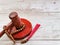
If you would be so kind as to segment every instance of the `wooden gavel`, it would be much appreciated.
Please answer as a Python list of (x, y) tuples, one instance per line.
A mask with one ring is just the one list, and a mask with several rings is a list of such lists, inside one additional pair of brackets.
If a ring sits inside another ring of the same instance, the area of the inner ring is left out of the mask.
[(11, 20), (14, 27), (15, 25), (16, 29), (20, 29), (21, 25), (22, 27), (23, 25), (21, 21), (19, 16), (18, 18), (18, 14), (15, 12), (11, 12), (13, 13), (10, 13), (9, 17)]
[[(17, 39), (19, 40), (19, 39), (23, 39), (28, 36), (28, 38), (25, 40), (22, 41), (21, 43), (23, 43), (27, 41), (32, 37), (33, 34), (37, 31), (38, 28), (39, 28), (40, 24), (36, 24), (36, 26), (34, 28), (32, 32), (32, 24), (29, 21), (23, 18), (19, 18), (18, 15), (16, 12), (13, 12), (9, 14), (9, 17), (11, 19), (11, 22), (9, 24), (3, 27), (4, 30), (2, 32), (0, 32), (0, 37), (2, 37), (5, 32), (8, 36), (15, 43), (15, 41)], [(18, 33), (14, 31), (14, 32), (11, 31), (15, 27), (15, 30), (18, 31), (19, 33)], [(21, 31), (21, 30), (23, 30)], [(15, 34), (13, 35), (13, 34)], [(11, 33), (12, 32), (12, 33)], [(29, 36), (28, 35), (29, 35)]]
[[(0, 38), (5, 32), (5, 30), (6, 30), (13, 27), (14, 25), (18, 31), (18, 29), (20, 29), (23, 25), (23, 24), (18, 16), (19, 15), (15, 12), (11, 12), (13, 13), (10, 13), (9, 18), (11, 19), (11, 23), (10, 23), (5, 27), (6, 26), (3, 27), (4, 29), (1, 33), (0, 31)], [(6, 29), (6, 27), (7, 27), (7, 28)]]

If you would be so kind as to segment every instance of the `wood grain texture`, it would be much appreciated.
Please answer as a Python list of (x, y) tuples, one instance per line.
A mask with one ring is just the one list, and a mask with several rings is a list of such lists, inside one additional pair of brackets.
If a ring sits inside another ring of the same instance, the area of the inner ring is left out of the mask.
[[(8, 24), (8, 22), (10, 22), (9, 18), (8, 17), (10, 12), (14, 11), (18, 12), (19, 16), (27, 19), (30, 20), (33, 26), (34, 27), (36, 23), (37, 23), (41, 24), (41, 28), (38, 29), (38, 30), (31, 39), (30, 42), (29, 42), (23, 45), (35, 45), (36, 42), (36, 45), (41, 45), (39, 44), (43, 45), (47, 45), (45, 44), (50, 45), (60, 45), (59, 41), (60, 43), (59, 39), (60, 41), (60, 0), (0, 0), (0, 31), (4, 30), (2, 28), (4, 27), (2, 26)], [(8, 37), (5, 35), (1, 38), (0, 37), (0, 43), (3, 45), (8, 43), (4, 43), (7, 41), (7, 42), (10, 41)], [(2, 44), (1, 42), (4, 41), (6, 41)], [(49, 41), (48, 43), (48, 40), (51, 40), (51, 42)], [(10, 45), (12, 45), (11, 43)]]

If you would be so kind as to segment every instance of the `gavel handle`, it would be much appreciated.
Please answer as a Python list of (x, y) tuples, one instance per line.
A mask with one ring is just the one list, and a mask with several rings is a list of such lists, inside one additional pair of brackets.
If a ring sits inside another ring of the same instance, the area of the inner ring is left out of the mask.
[(15, 41), (11, 34), (8, 33), (7, 30), (2, 30), (4, 31), (0, 32), (0, 37), (2, 37), (5, 32), (9, 38), (15, 43)]
[(10, 39), (15, 43), (15, 41), (12, 35), (7, 32), (7, 30), (5, 30), (5, 32)]
[(2, 37), (5, 32), (5, 31), (4, 29), (1, 33), (0, 31), (0, 37)]
[[(3, 27), (4, 28), (8, 27), (7, 28), (6, 30), (8, 30), (8, 29), (13, 27), (13, 25), (11, 21), (8, 25)], [(1, 33), (0, 31), (0, 37), (2, 37), (5, 32), (5, 28)]]
[(0, 32), (0, 37), (2, 37), (5, 32), (9, 38), (15, 43), (15, 41), (11, 34), (9, 34), (6, 30), (2, 30), (4, 31)]

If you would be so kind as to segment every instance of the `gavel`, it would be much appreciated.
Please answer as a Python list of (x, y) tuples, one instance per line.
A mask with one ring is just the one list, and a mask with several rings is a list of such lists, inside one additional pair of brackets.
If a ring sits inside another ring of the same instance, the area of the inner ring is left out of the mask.
[(8, 25), (3, 27), (5, 29), (1, 32), (0, 33), (0, 38), (5, 32), (5, 30), (9, 30), (8, 29), (13, 27), (14, 25), (17, 31), (19, 29), (23, 26), (23, 24), (18, 16), (19, 15), (15, 12), (13, 12), (9, 14), (9, 19), (10, 17), (11, 21)]
[[(34, 27), (34, 29), (32, 30), (32, 26), (31, 23), (28, 20), (21, 18), (18, 17), (18, 14), (16, 12), (13, 12), (9, 14), (9, 17), (11, 19), (11, 22), (7, 25), (6, 26), (3, 26), (3, 28), (4, 30), (2, 32), (0, 32), (0, 37), (2, 37), (5, 32), (8, 36), (15, 43), (15, 41), (16, 39), (23, 39), (28, 36), (28, 38), (26, 40), (21, 41), (21, 43), (24, 43), (27, 42), (33, 35), (37, 30), (39, 28), (40, 24), (36, 24), (36, 26)], [(16, 32), (15, 31), (13, 33), (9, 33), (12, 32), (11, 30), (13, 30), (14, 26), (17, 32), (18, 31), (19, 33)], [(21, 30), (23, 30), (22, 32)], [(15, 33), (17, 33), (17, 35)], [(14, 34), (14, 35), (13, 35)], [(29, 36), (28, 35), (29, 35)]]
[(16, 28), (16, 29), (20, 29), (23, 25), (20, 19), (21, 18), (17, 16), (19, 15), (15, 12), (11, 12), (13, 13), (10, 13), (9, 18), (11, 19), (12, 23)]

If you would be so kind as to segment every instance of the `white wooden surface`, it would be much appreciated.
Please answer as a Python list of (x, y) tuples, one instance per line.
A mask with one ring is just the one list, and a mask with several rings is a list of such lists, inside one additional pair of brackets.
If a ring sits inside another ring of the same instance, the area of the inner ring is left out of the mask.
[[(30, 40), (30, 41), (25, 44), (21, 44), (19, 43), (15, 45), (36, 45), (34, 44), (39, 45), (60, 45), (60, 0), (0, 0), (0, 31), (4, 30), (3, 29), (3, 26), (9, 23), (10, 21), (9, 17), (8, 17), (10, 12), (14, 11), (18, 12), (18, 13), (20, 17), (28, 19), (32, 24), (33, 28), (34, 27), (36, 23), (42, 24), (41, 25), (41, 26), (38, 30)], [(5, 35), (1, 38), (0, 39), (0, 44), (3, 45), (13, 45), (12, 41)]]

